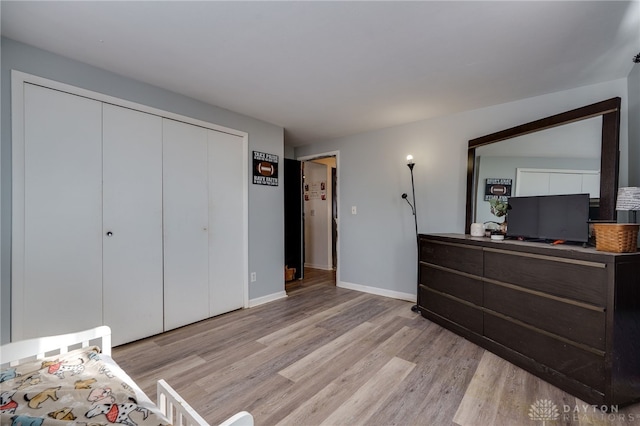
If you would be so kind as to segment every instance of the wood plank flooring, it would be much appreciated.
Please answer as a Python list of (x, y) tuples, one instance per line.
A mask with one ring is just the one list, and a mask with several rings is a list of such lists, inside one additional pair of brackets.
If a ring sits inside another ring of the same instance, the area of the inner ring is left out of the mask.
[(299, 285), (288, 287), (288, 298), (249, 309), (236, 311), (143, 340), (114, 348), (113, 356), (151, 398), (155, 400), (155, 381), (164, 378), (213, 426), (242, 409), (251, 412), (257, 425), (532, 425), (544, 424), (530, 417), (532, 405), (541, 399), (557, 406), (559, 417), (545, 421), (547, 425), (640, 425), (640, 404), (618, 409), (617, 413), (605, 414), (473, 344), (412, 312), (411, 303), (335, 287), (334, 272), (308, 269)]

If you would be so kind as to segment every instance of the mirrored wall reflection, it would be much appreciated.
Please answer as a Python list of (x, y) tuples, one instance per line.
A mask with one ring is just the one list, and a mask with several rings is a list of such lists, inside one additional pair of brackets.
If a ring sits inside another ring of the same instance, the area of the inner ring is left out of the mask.
[(475, 204), (474, 221), (479, 222), (493, 221), (502, 222), (505, 217), (496, 217), (491, 211), (490, 199), (496, 196), (504, 196), (502, 191), (507, 191), (509, 196), (552, 195), (578, 193), (589, 193), (592, 199), (599, 198), (602, 126), (602, 116), (597, 116), (592, 118), (524, 135), (476, 148)]

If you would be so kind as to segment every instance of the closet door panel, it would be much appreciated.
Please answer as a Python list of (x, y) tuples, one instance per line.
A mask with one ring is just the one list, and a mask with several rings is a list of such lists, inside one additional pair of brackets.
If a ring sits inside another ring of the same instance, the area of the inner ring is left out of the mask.
[(103, 240), (103, 279), (104, 323), (112, 328), (114, 344), (118, 345), (163, 332), (162, 175), (162, 119), (157, 116), (116, 106), (105, 104), (103, 108), (103, 190), (104, 212), (102, 236)]
[(208, 133), (209, 193), (209, 253), (210, 317), (244, 307), (244, 294), (246, 274), (246, 267), (244, 261), (244, 250), (246, 237), (244, 233), (244, 179), (242, 163), (244, 160), (243, 141), (241, 137), (211, 130)]
[(163, 200), (164, 222), (164, 288), (165, 330), (172, 329), (207, 318), (209, 313), (208, 215), (207, 129), (163, 118)]
[(101, 197), (102, 179), (102, 105), (97, 101), (25, 83), (24, 90), (24, 225), (23, 282), (15, 284), (14, 291), (22, 292), (22, 304), (13, 304), (13, 340), (59, 333), (102, 325), (102, 201)]
[(549, 173), (549, 195), (553, 195), (574, 194), (581, 193), (582, 187), (582, 174), (576, 173)]

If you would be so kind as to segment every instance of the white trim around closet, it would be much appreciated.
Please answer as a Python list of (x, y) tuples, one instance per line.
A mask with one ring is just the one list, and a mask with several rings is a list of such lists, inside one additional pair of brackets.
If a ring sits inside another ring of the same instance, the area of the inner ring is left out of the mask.
[[(243, 278), (244, 308), (249, 308), (248, 279), (248, 186), (249, 180), (248, 133), (209, 122), (178, 114), (137, 103), (30, 74), (15, 70), (11, 71), (12, 148), (12, 237), (18, 229), (24, 235), (24, 215), (25, 211), (24, 198), (24, 190), (15, 190), (19, 188), (24, 189), (24, 163), (25, 159), (24, 142), (24, 83), (32, 84), (107, 103), (147, 113), (216, 131), (238, 136), (242, 138), (243, 159), (242, 163), (243, 181), (242, 195), (243, 199), (243, 267), (244, 271)], [(24, 269), (24, 241), (20, 238), (12, 238), (12, 280), (24, 281), (23, 273)], [(21, 295), (13, 295), (12, 300), (22, 302)]]

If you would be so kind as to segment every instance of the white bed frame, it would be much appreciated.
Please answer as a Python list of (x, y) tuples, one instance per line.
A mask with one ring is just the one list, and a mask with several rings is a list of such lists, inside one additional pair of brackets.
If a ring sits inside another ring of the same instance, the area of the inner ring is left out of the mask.
[[(36, 338), (10, 343), (0, 346), (0, 366), (15, 366), (23, 362), (66, 353), (70, 350), (87, 347), (93, 345), (99, 346), (105, 355), (111, 356), (111, 330), (107, 325), (88, 330), (74, 333)], [(174, 389), (163, 380), (157, 380), (157, 405), (161, 412), (176, 426), (210, 426)], [(225, 421), (219, 426), (253, 426), (254, 422), (251, 414), (243, 410)]]

